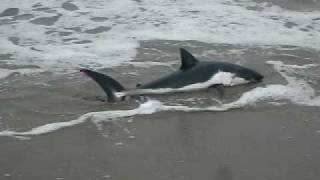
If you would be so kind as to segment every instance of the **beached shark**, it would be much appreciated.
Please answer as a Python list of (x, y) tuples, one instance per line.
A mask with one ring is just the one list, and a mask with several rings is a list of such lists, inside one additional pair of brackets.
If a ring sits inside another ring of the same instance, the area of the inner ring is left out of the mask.
[(199, 61), (190, 53), (184, 49), (180, 48), (181, 64), (180, 69), (168, 75), (145, 84), (138, 84), (137, 87), (128, 90), (118, 82), (112, 78), (106, 75), (87, 69), (81, 69), (80, 71), (84, 73), (95, 81), (104, 91), (107, 95), (109, 102), (125, 99), (123, 97), (146, 94), (153, 94), (170, 92), (187, 91), (202, 89), (213, 87), (230, 86), (247, 83), (254, 83), (262, 81), (263, 76), (257, 72), (251, 69), (243, 67), (242, 66), (225, 62), (209, 61)]

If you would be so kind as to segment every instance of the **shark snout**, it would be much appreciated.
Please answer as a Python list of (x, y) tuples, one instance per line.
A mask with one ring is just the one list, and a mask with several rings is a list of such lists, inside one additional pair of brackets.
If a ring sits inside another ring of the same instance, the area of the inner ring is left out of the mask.
[(258, 74), (256, 74), (250, 78), (249, 79), (250, 82), (256, 82), (257, 83), (262, 81), (264, 77), (263, 75), (256, 73)]
[(256, 82), (259, 82), (263, 80), (264, 76), (258, 73), (257, 73), (254, 79), (255, 79)]
[(250, 71), (244, 71), (239, 74), (237, 74), (241, 77), (242, 77), (248, 81), (253, 82), (261, 82), (263, 80), (264, 76), (252, 70), (248, 70)]

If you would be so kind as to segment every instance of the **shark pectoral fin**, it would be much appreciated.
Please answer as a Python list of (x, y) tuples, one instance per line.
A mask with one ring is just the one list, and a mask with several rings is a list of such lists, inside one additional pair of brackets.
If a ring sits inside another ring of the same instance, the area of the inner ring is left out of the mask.
[(196, 65), (199, 61), (190, 53), (186, 50), (182, 48), (180, 48), (181, 64), (180, 70), (185, 70), (190, 68)]
[(225, 92), (224, 86), (221, 84), (217, 86), (217, 91), (219, 95), (220, 99), (223, 99)]
[(216, 89), (218, 93), (219, 98), (222, 99), (223, 99), (225, 93), (225, 89), (223, 84), (216, 84), (209, 87), (212, 88), (216, 88)]

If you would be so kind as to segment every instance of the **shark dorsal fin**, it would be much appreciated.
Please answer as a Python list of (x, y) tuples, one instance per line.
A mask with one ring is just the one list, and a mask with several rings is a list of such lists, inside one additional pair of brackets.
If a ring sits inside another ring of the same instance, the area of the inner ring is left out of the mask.
[(194, 66), (198, 63), (198, 60), (190, 53), (184, 49), (182, 48), (180, 48), (181, 64), (180, 70), (186, 70)]

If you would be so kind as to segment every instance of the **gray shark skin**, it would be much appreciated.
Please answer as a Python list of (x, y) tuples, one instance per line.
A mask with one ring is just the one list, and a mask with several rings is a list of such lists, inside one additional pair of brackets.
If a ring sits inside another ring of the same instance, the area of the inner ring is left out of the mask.
[[(218, 62), (198, 61), (194, 56), (184, 49), (180, 48), (181, 63), (181, 67), (176, 71), (168, 75), (154, 81), (141, 85), (137, 85), (136, 89), (152, 89), (169, 88), (176, 89), (184, 87), (192, 84), (201, 83), (205, 82), (211, 79), (216, 73), (221, 72), (228, 72), (233, 74), (237, 77), (242, 78), (249, 82), (262, 82), (263, 76), (257, 72), (248, 68), (243, 67), (238, 65), (224, 62)], [(88, 69), (82, 69), (79, 71), (84, 73), (91, 78), (104, 90), (108, 97), (108, 101), (112, 102), (117, 100), (115, 93), (122, 92), (126, 90), (120, 83), (108, 76)], [(213, 87), (220, 84), (212, 84)]]

